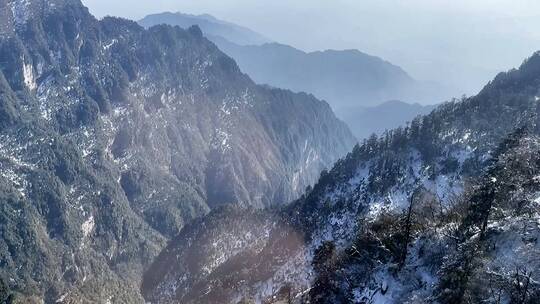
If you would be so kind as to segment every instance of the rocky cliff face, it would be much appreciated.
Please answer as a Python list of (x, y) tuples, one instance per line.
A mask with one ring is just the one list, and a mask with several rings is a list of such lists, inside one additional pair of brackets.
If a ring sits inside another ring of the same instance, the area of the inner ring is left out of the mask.
[(176, 235), (185, 224), (219, 206), (235, 204), (259, 208), (291, 201), (316, 180), (321, 170), (330, 165), (354, 145), (354, 138), (343, 123), (336, 119), (328, 105), (308, 95), (258, 86), (239, 70), (234, 61), (222, 53), (195, 26), (187, 30), (160, 25), (147, 30), (133, 22), (116, 18), (94, 19), (78, 0), (1, 0), (0, 5), (0, 167), (0, 235), (0, 275), (13, 290), (50, 301), (142, 302), (137, 290), (142, 271), (170, 237)]
[[(323, 173), (318, 183), (296, 202), (277, 213), (252, 215), (250, 222), (236, 214), (246, 213), (241, 210), (226, 210), (192, 226), (169, 244), (146, 274), (142, 287), (144, 297), (153, 303), (211, 303), (219, 298), (224, 303), (250, 302), (323, 303), (500, 303), (535, 303), (540, 291), (538, 268), (539, 247), (538, 178), (538, 114), (540, 110), (540, 54), (534, 54), (519, 69), (500, 74), (477, 96), (444, 104), (430, 114), (416, 119), (408, 126), (391, 131), (380, 138), (373, 137), (358, 146), (331, 170)], [(188, 257), (196, 251), (201, 256), (216, 256), (211, 260), (190, 264)], [(236, 219), (238, 230), (224, 229), (231, 219)], [(258, 242), (246, 240), (247, 235)]]

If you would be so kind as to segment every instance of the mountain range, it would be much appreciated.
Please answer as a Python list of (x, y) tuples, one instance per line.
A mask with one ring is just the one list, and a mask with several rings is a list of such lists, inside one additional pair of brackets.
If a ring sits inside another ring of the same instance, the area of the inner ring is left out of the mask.
[(323, 169), (328, 168), (357, 142), (345, 124), (336, 118), (328, 104), (310, 95), (257, 85), (239, 69), (235, 62), (204, 37), (199, 26), (185, 29), (163, 25), (146, 29), (134, 22), (112, 17), (96, 20), (78, 0), (0, 0), (0, 198), (0, 280), (19, 302), (72, 303), (143, 303), (139, 288), (143, 272), (170, 239), (179, 233), (185, 225), (215, 209), (230, 204), (261, 208), (281, 205), (299, 197), (307, 187), (315, 182)]
[(267, 211), (233, 208), (220, 209), (186, 228), (160, 254), (144, 277), (142, 291), (146, 300), (155, 303), (479, 303), (537, 303), (539, 295), (540, 227), (539, 199), (540, 143), (539, 113), (540, 53), (536, 53), (519, 68), (499, 75), (476, 96), (443, 104), (427, 115), (416, 118), (407, 126), (395, 129), (378, 138), (372, 137), (356, 147), (330, 170), (322, 173), (319, 182), (298, 200), (280, 210)]
[[(417, 81), (401, 68), (380, 58), (363, 53), (357, 50), (329, 50), (313, 52), (305, 52), (290, 46), (273, 42), (262, 42), (255, 36), (249, 40), (222, 33), (229, 31), (230, 24), (212, 17), (213, 25), (208, 26), (208, 17), (188, 15), (179, 13), (163, 13), (148, 16), (138, 22), (145, 27), (161, 24), (177, 25), (185, 28), (191, 25), (200, 25), (203, 33), (223, 51), (237, 61), (241, 70), (248, 74), (255, 82), (292, 90), (298, 92), (307, 92), (327, 101), (341, 118), (346, 122), (359, 139), (363, 139), (367, 135), (381, 132), (380, 128), (391, 129), (424, 113), (421, 108), (413, 105), (405, 112), (413, 115), (400, 115), (406, 120), (398, 119), (393, 121), (392, 116), (376, 119), (381, 127), (374, 128), (368, 123), (358, 126), (358, 121), (363, 118), (363, 108), (378, 106), (390, 100), (410, 100), (430, 104), (442, 102), (444, 97), (448, 95), (447, 90), (436, 84), (424, 83)], [(400, 111), (406, 104), (399, 104), (394, 111)], [(388, 108), (395, 103), (389, 103), (384, 106)]]

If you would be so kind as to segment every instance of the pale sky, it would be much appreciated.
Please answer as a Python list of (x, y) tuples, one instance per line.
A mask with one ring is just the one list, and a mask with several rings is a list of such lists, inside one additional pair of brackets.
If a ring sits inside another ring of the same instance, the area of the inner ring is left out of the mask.
[(440, 82), (458, 88), (461, 93), (473, 94), (498, 72), (518, 66), (524, 59), (540, 48), (540, 1), (536, 0), (154, 0), (150, 1), (130, 0), (82, 0), (98, 18), (107, 15), (119, 16), (137, 20), (148, 14), (169, 11), (196, 14), (208, 13), (218, 18), (248, 27), (272, 39), (307, 51), (330, 49), (358, 49), (369, 54), (378, 56), (402, 67), (414, 77), (420, 80)]

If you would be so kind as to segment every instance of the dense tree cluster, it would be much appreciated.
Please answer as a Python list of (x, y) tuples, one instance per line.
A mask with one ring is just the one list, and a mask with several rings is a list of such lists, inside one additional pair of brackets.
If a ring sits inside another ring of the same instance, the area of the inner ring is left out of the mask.
[[(332, 243), (326, 243), (317, 250), (314, 260), (314, 268), (317, 274), (316, 282), (306, 302), (317, 303), (318, 299), (327, 297), (335, 299), (334, 303), (349, 303), (350, 299), (355, 298), (362, 303), (371, 303), (376, 295), (385, 295), (388, 291), (387, 280), (400, 280), (405, 288), (413, 288), (394, 300), (414, 303), (414, 289), (421, 290), (427, 287), (414, 284), (415, 261), (421, 260), (440, 279), (419, 298), (420, 302), (433, 301), (440, 303), (536, 303), (540, 292), (539, 278), (534, 269), (539, 266), (540, 251), (532, 248), (523, 253), (527, 260), (517, 257), (514, 265), (498, 265), (498, 250), (516, 250), (511, 248), (506, 249), (501, 246), (518, 246), (507, 244), (506, 235), (511, 238), (520, 237), (524, 247), (537, 242), (539, 230), (536, 223), (539, 213), (531, 196), (540, 194), (540, 183), (537, 177), (540, 173), (540, 140), (525, 128), (520, 128), (505, 139), (496, 150), (490, 166), (461, 193), (445, 205), (426, 190), (419, 188), (413, 193), (408, 207), (400, 212), (388, 212), (380, 214), (376, 220), (361, 220), (356, 239), (348, 249), (337, 254)], [(389, 278), (382, 279), (376, 275), (384, 268)], [(354, 290), (371, 290), (358, 298)]]

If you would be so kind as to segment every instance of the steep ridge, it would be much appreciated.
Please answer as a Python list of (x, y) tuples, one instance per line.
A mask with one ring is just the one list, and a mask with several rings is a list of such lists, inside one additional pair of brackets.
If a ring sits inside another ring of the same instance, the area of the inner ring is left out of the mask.
[(185, 224), (219, 206), (236, 204), (260, 208), (293, 200), (315, 181), (321, 170), (330, 165), (354, 145), (355, 140), (345, 125), (336, 118), (327, 104), (309, 95), (258, 86), (239, 70), (235, 62), (204, 38), (198, 26), (185, 30), (161, 25), (147, 30), (134, 22), (110, 17), (97, 21), (78, 0), (0, 0), (0, 13), (2, 17), (0, 43), (0, 196), (0, 278), (25, 301), (66, 302), (142, 302), (138, 289), (143, 270), (170, 238), (178, 233)]
[[(253, 218), (273, 218), (272, 222), (261, 221), (260, 226), (268, 229), (253, 229), (239, 221), (240, 233), (226, 233), (216, 221), (220, 218), (232, 218), (243, 210), (227, 210), (212, 216), (212, 233), (204, 235), (205, 219), (189, 228), (190, 234), (181, 234), (168, 245), (145, 275), (142, 287), (144, 297), (153, 303), (210, 303), (218, 297), (222, 303), (236, 303), (240, 301), (310, 303), (421, 303), (435, 300), (444, 303), (457, 303), (466, 298), (473, 303), (496, 303), (497, 299), (526, 299), (522, 303), (534, 303), (539, 291), (537, 274), (539, 250), (538, 239), (537, 177), (540, 99), (540, 52), (527, 59), (519, 69), (500, 74), (476, 96), (444, 104), (428, 115), (415, 119), (408, 126), (390, 131), (379, 138), (373, 137), (358, 146), (331, 170), (322, 174), (318, 183), (297, 201), (282, 211)], [(220, 256), (209, 263), (204, 261), (188, 269), (182, 267), (192, 249), (184, 244), (198, 244), (198, 255)], [(257, 244), (234, 246), (247, 235), (258, 240)], [(458, 263), (466, 257), (479, 257), (463, 264)], [(526, 292), (519, 287), (528, 282)], [(493, 286), (494, 294), (489, 294), (489, 286)]]
[(322, 300), (334, 303), (413, 303), (417, 302), (452, 303), (536, 303), (540, 292), (539, 276), (535, 271), (539, 266), (540, 247), (537, 240), (540, 233), (538, 206), (538, 197), (540, 189), (538, 182), (540, 142), (538, 136), (529, 134), (522, 129), (511, 135), (498, 148), (485, 173), (467, 186), (465, 192), (443, 205), (434, 197), (417, 192), (404, 212), (393, 210), (384, 211), (376, 217), (361, 223), (355, 240), (343, 251), (337, 250), (331, 241), (316, 251), (313, 266), (316, 272), (313, 287), (303, 299), (318, 303)]

